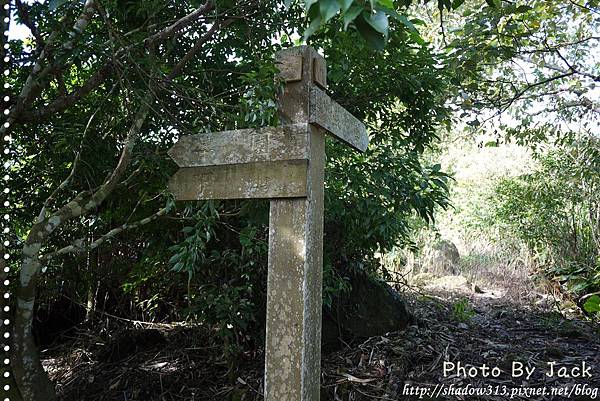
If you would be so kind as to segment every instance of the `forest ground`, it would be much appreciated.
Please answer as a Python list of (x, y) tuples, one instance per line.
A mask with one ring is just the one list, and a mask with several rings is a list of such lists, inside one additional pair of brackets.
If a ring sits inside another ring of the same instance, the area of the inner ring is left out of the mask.
[[(392, 400), (435, 399), (460, 400), (585, 400), (598, 399), (597, 393), (577, 394), (600, 388), (600, 332), (598, 326), (585, 321), (573, 314), (556, 312), (553, 298), (529, 281), (518, 282), (513, 280), (481, 281), (477, 287), (461, 276), (430, 278), (424, 288), (404, 292), (415, 316), (415, 323), (405, 330), (354, 342), (339, 350), (323, 355), (322, 400)], [(106, 345), (98, 341), (98, 335), (83, 331), (72, 334), (61, 345), (45, 352), (44, 365), (57, 385), (62, 401), (121, 400), (167, 401), (176, 400), (262, 400), (262, 353), (245, 354), (234, 370), (230, 369), (220, 349), (211, 344), (205, 327), (155, 326), (150, 330), (129, 329)], [(443, 374), (443, 361), (460, 362), (463, 367), (497, 367), (502, 371), (498, 377), (482, 377), (482, 371), (474, 379)], [(548, 361), (570, 370), (585, 361), (591, 369), (592, 378), (570, 378), (548, 377)], [(537, 368), (530, 378), (512, 376), (513, 361)], [(484, 389), (493, 394), (447, 394), (452, 389), (470, 389)], [(534, 393), (537, 389), (546, 387), (547, 394)], [(423, 388), (429, 389), (427, 394), (414, 395)], [(553, 393), (566, 390), (566, 396)]]

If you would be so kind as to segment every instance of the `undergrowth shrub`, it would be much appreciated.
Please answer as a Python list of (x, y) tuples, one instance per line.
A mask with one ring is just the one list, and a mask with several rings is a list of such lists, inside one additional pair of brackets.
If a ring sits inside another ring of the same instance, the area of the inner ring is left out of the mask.
[(596, 140), (589, 138), (570, 145), (554, 148), (538, 156), (538, 166), (533, 172), (502, 180), (496, 185), (494, 196), (489, 199), (494, 206), (494, 219), (516, 235), (525, 244), (544, 273), (561, 284), (570, 293), (580, 296), (597, 291), (600, 287), (600, 149)]

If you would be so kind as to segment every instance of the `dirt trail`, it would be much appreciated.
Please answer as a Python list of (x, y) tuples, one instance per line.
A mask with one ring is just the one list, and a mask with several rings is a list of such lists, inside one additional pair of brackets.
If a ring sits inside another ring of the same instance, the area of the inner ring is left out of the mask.
[[(587, 400), (600, 399), (600, 345), (598, 328), (576, 319), (567, 319), (559, 314), (550, 312), (540, 296), (530, 297), (528, 301), (516, 304), (506, 295), (506, 288), (476, 288), (458, 276), (436, 280), (421, 293), (413, 292), (404, 294), (415, 315), (415, 323), (406, 330), (355, 342), (343, 349), (323, 356), (322, 401), (405, 400), (431, 399), (450, 400)], [(121, 355), (98, 350), (97, 339), (89, 334), (76, 336), (77, 340), (47, 354), (45, 365), (56, 382), (63, 401), (120, 400), (164, 401), (169, 400), (210, 400), (255, 401), (262, 400), (262, 352), (243, 355), (241, 363), (230, 370), (220, 348), (208, 342), (209, 336), (205, 329), (198, 327), (162, 330), (164, 341), (136, 340), (136, 349)], [(592, 377), (567, 378), (558, 376), (558, 367), (581, 374), (588, 368)], [(513, 367), (535, 368), (529, 378), (518, 369), (513, 373)], [(551, 378), (548, 362), (556, 362)]]
[(578, 319), (566, 319), (562, 315), (550, 311), (548, 298), (530, 289), (531, 296), (517, 304), (510, 298), (505, 296), (509, 289), (499, 287), (481, 288), (468, 284), (462, 277), (450, 276), (435, 280), (423, 290), (422, 295), (414, 294), (408, 297), (416, 316), (416, 324), (405, 331), (370, 339), (353, 350), (344, 350), (326, 359), (326, 388), (331, 400), (402, 400), (425, 399), (462, 400), (505, 400), (514, 399), (543, 400), (585, 400), (600, 399), (600, 345), (598, 328)]

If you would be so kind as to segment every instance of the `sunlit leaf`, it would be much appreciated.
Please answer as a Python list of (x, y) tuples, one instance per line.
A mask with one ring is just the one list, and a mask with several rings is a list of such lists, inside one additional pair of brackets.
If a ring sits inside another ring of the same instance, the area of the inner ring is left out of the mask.
[(56, 9), (70, 0), (50, 0), (48, 4), (50, 10), (56, 10)]
[(355, 20), (358, 15), (360, 15), (363, 10), (362, 6), (357, 5), (353, 5), (348, 11), (344, 13), (343, 20), (344, 26), (344, 30), (346, 30), (349, 24)]
[(384, 35), (387, 35), (389, 26), (388, 16), (382, 11), (378, 11), (372, 14), (366, 13), (362, 14), (366, 22), (376, 31)]
[(321, 19), (322, 23), (326, 23), (334, 16), (335, 16), (340, 9), (340, 5), (337, 0), (320, 0), (319, 3)]
[[(359, 32), (369, 45), (375, 49), (379, 50), (383, 50), (385, 46), (385, 39), (384, 35), (380, 32), (374, 29), (372, 24), (366, 21), (366, 19), (371, 17), (368, 13), (364, 12), (355, 19), (355, 23)], [(379, 26), (381, 29), (382, 25)]]
[(583, 306), (584, 310), (589, 313), (596, 313), (600, 312), (600, 296), (596, 295), (593, 295), (587, 299)]
[(394, 5), (393, 0), (378, 0), (378, 3), (382, 6), (389, 9), (394, 9)]
[(321, 24), (321, 16), (319, 15), (312, 20), (307, 28), (304, 33), (304, 39), (306, 40), (311, 36), (320, 28)]
[(339, 0), (341, 7), (342, 13), (345, 13), (352, 5), (354, 1), (352, 0)]

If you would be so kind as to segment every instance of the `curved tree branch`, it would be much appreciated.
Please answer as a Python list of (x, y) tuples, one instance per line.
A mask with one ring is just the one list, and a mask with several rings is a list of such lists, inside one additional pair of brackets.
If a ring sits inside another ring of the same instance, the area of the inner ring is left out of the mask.
[(132, 223), (126, 223), (111, 230), (88, 244), (84, 244), (82, 239), (74, 241), (73, 244), (62, 248), (56, 251), (43, 255), (39, 257), (40, 261), (46, 262), (60, 256), (68, 254), (79, 253), (95, 249), (105, 242), (109, 241), (125, 230), (136, 228), (147, 224), (154, 221), (167, 213), (167, 208), (163, 208), (157, 212), (145, 218)]
[[(47, 59), (48, 59), (55, 49), (55, 42), (58, 35), (57, 31), (53, 31), (50, 35), (39, 55), (14, 104), (11, 108), (7, 117), (7, 124), (0, 126), (0, 138), (10, 131), (9, 130), (13, 123), (17, 121), (25, 109), (25, 104), (31, 104), (39, 94), (43, 88), (42, 82), (43, 78), (51, 72), (57, 70), (58, 66), (54, 63), (49, 63), (46, 67), (42, 67)], [(95, 11), (95, 0), (87, 0), (79, 17), (73, 27), (74, 31), (79, 34), (84, 30)], [(61, 48), (65, 50), (70, 50), (77, 35), (74, 35), (71, 39), (63, 44)]]
[(192, 12), (181, 18), (174, 23), (168, 26), (155, 34), (152, 35), (145, 39), (144, 42), (146, 46), (151, 43), (164, 40), (174, 35), (186, 27), (196, 22), (199, 17), (214, 9), (214, 2), (210, 0)]

